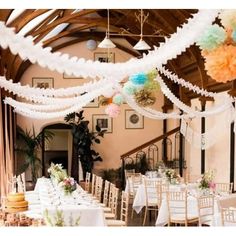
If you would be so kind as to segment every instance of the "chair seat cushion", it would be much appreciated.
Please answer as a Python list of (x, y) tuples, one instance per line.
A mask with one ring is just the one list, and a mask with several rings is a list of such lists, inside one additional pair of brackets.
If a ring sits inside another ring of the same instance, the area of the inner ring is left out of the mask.
[(126, 226), (126, 225), (125, 221), (119, 220), (106, 220), (107, 226)]
[(109, 207), (103, 207), (104, 212), (109, 213), (107, 212), (111, 212), (111, 208)]
[[(171, 221), (185, 221), (185, 215), (183, 214), (172, 214), (171, 217)], [(198, 220), (198, 216), (190, 214), (188, 214), (187, 219), (189, 221)]]
[(105, 218), (110, 219), (114, 219), (115, 218), (115, 214), (113, 213), (105, 213), (104, 216), (105, 214)]

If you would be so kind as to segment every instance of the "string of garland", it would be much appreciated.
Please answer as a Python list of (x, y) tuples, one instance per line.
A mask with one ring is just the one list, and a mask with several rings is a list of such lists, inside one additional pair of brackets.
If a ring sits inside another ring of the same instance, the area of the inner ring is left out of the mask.
[(196, 41), (202, 33), (206, 26), (210, 24), (218, 14), (219, 10), (211, 10), (201, 9), (181, 27), (178, 27), (176, 33), (172, 34), (170, 38), (165, 38), (165, 43), (161, 43), (159, 47), (151, 51), (141, 59), (135, 59), (133, 58), (124, 63), (103, 63), (96, 61), (96, 62), (82, 58), (72, 57), (70, 59), (68, 54), (62, 54), (59, 52), (51, 53), (51, 47), (43, 48), (41, 44), (34, 45), (33, 38), (30, 36), (25, 37), (19, 34), (15, 34), (13, 28), (7, 28), (4, 24), (4, 22), (0, 22), (0, 44), (5, 50), (8, 46), (13, 54), (19, 54), (22, 59), (24, 60), (28, 59), (31, 63), (37, 63), (42, 67), (46, 67), (53, 71), (53, 70), (70, 75), (94, 78), (98, 77), (101, 78), (107, 77), (119, 82), (126, 77), (141, 72), (148, 72), (157, 65), (159, 66), (167, 63), (168, 60), (175, 58), (185, 50), (185, 49)]

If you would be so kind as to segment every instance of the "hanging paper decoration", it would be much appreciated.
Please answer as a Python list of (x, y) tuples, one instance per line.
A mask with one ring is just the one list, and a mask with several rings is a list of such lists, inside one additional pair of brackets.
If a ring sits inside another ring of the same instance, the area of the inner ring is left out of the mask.
[(236, 11), (235, 9), (233, 10), (223, 10), (219, 15), (219, 17), (221, 20), (222, 25), (226, 28), (230, 28), (235, 29), (236, 27)]
[(119, 115), (121, 110), (119, 106), (115, 104), (112, 103), (110, 104), (106, 107), (105, 112), (108, 116), (109, 114), (109, 117), (115, 118), (119, 116), (117, 115)]
[(199, 45), (202, 50), (206, 50), (210, 51), (216, 48), (222, 44), (226, 40), (227, 36), (226, 32), (225, 32), (224, 28), (221, 27), (215, 24), (207, 28), (206, 30), (200, 37), (197, 41), (196, 44)]
[(218, 47), (218, 48), (207, 54), (205, 56), (206, 61), (205, 62), (205, 67), (207, 71), (208, 74), (214, 79), (219, 82), (225, 82), (233, 80), (236, 78), (236, 47), (231, 45), (223, 45)]
[(144, 85), (147, 80), (148, 79), (146, 74), (142, 73), (141, 73), (134, 75), (129, 78), (130, 81), (135, 85)]
[(129, 81), (125, 83), (123, 87), (124, 94), (125, 93), (129, 95), (132, 95), (137, 91), (138, 87), (134, 85), (131, 81)]
[(216, 81), (225, 83), (228, 81), (233, 81), (236, 77), (236, 31), (235, 33), (236, 27), (236, 10), (225, 10), (221, 12), (220, 17), (222, 25), (226, 28), (223, 28), (215, 24), (208, 28), (199, 39), (197, 43), (203, 51), (202, 50), (202, 54), (205, 59), (205, 66), (208, 75), (212, 77)]
[(120, 105), (124, 102), (124, 98), (123, 98), (122, 94), (118, 93), (119, 94), (114, 95), (112, 101), (114, 104)]
[(139, 91), (134, 94), (134, 96), (136, 103), (143, 107), (150, 106), (154, 104), (156, 100), (156, 98), (153, 94), (152, 92), (147, 89), (143, 89)]

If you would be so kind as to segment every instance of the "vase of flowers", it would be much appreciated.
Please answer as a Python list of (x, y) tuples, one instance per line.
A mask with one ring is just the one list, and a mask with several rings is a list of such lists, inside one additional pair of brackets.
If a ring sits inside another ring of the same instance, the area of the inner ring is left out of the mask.
[(214, 180), (214, 172), (211, 170), (210, 170), (206, 172), (202, 175), (202, 177), (199, 182), (199, 185), (198, 186), (200, 190), (201, 190), (204, 195), (208, 194), (212, 191), (215, 191), (215, 185), (216, 187)]
[(74, 191), (76, 190), (77, 185), (75, 180), (73, 180), (75, 179), (71, 177), (67, 177), (61, 182), (59, 183), (61, 184), (59, 184), (61, 188), (62, 188), (66, 196), (67, 195), (71, 195), (73, 192)]
[(174, 169), (166, 169), (165, 174), (165, 175), (167, 178), (170, 184), (178, 184), (180, 181), (180, 177), (176, 172)]
[(63, 168), (62, 164), (57, 164), (51, 163), (51, 165), (49, 169), (48, 168), (48, 172), (53, 183), (55, 183), (53, 182), (59, 183), (64, 180), (67, 176), (66, 170), (64, 169)]

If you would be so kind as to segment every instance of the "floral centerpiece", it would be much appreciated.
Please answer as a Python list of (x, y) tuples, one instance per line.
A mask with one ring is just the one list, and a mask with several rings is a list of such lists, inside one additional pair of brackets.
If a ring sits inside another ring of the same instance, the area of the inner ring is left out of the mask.
[(202, 175), (202, 177), (199, 182), (199, 189), (204, 190), (213, 190), (214, 192), (215, 188), (215, 185), (216, 187), (214, 180), (214, 171), (210, 170), (206, 172)]
[(64, 190), (65, 195), (69, 195), (74, 191), (76, 190), (76, 180), (75, 182), (74, 178), (70, 177), (66, 177), (61, 183), (60, 181), (60, 185), (59, 183), (60, 187)]
[(166, 169), (165, 174), (168, 180), (171, 184), (176, 184), (180, 183), (180, 177), (176, 172), (174, 169)]
[(64, 180), (67, 176), (66, 170), (64, 169), (63, 168), (62, 164), (57, 164), (51, 163), (51, 165), (49, 169), (48, 168), (48, 172), (51, 178), (56, 180), (59, 183)]

